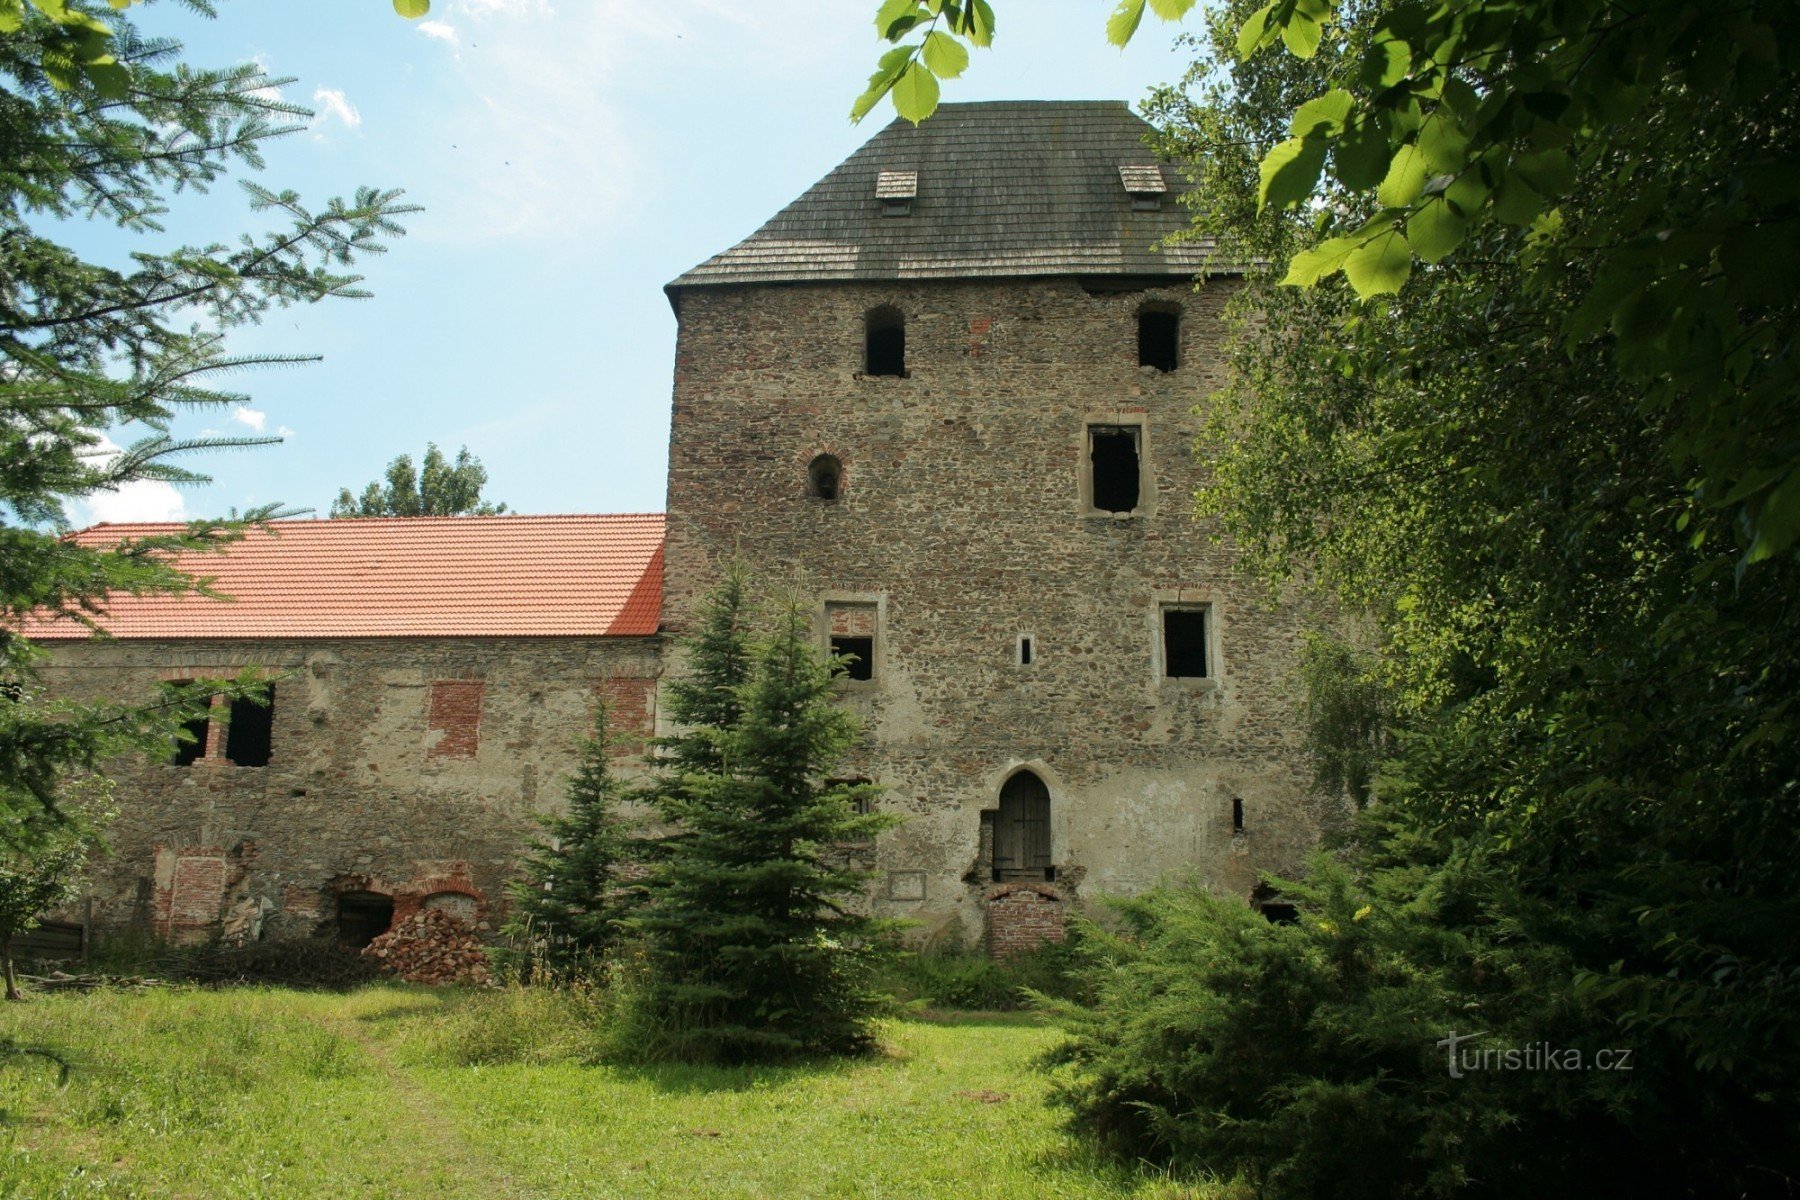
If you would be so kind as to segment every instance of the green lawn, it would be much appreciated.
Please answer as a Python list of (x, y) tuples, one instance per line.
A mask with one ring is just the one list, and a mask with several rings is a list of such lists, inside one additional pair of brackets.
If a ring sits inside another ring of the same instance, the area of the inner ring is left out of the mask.
[(296, 1197), (567, 1198), (630, 1197), (1182, 1197), (1203, 1195), (1155, 1175), (1095, 1163), (1064, 1136), (1043, 1101), (1047, 1080), (1030, 1064), (1058, 1035), (1027, 1017), (970, 1015), (887, 1024), (882, 1056), (825, 1065), (755, 1069), (633, 1068), (582, 1064), (584, 1027), (570, 1003), (542, 993), (465, 993), (384, 985), (344, 996), (271, 990), (173, 990), (43, 998), (0, 1010), (0, 1037), (62, 1049), (76, 1068), (68, 1087), (57, 1089), (53, 1070), (8, 1058), (0, 1067), (0, 1192), (2, 1197)]

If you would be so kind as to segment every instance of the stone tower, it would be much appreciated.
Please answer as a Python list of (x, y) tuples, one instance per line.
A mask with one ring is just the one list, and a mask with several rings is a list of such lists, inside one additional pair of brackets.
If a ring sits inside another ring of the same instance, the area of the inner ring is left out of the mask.
[(895, 121), (746, 240), (678, 277), (666, 289), (679, 318), (668, 489), (665, 628), (678, 632), (734, 552), (773, 584), (801, 576), (817, 602), (820, 642), (856, 658), (841, 695), (865, 722), (865, 742), (844, 772), (883, 784), (882, 806), (906, 818), (873, 848), (875, 909), (1007, 947), (1057, 928), (1070, 903), (1194, 871), (1216, 889), (1249, 896), (1259, 870), (1290, 868), (1317, 838), (1321, 810), (1309, 792), (1296, 729), (1293, 670), (1299, 620), (1232, 576), (1232, 555), (1191, 512), (1205, 466), (1194, 459), (1195, 409), (1222, 381), (1220, 310), (1235, 281), (1205, 242), (1157, 243), (1185, 225), (1183, 177), (1145, 148), (1146, 125), (1121, 102), (948, 104), (920, 128)]

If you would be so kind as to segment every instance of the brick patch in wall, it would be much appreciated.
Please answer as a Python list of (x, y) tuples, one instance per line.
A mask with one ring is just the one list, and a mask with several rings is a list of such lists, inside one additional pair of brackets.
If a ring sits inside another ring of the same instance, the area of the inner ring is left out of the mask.
[(219, 923), (226, 882), (226, 851), (220, 847), (196, 847), (179, 849), (156, 847), (152, 894), (152, 924), (156, 933), (162, 937), (179, 938), (181, 934), (211, 929)]
[(617, 740), (613, 749), (614, 756), (628, 756), (642, 752), (647, 737), (654, 733), (655, 713), (655, 680), (650, 678), (615, 677), (603, 680), (597, 687), (597, 694), (609, 707), (609, 730)]
[(428, 745), (428, 758), (473, 759), (477, 755), (484, 685), (481, 680), (441, 681), (431, 682), (427, 721), (428, 731), (439, 736)]
[(1046, 943), (1063, 941), (1066, 934), (1068, 902), (1050, 885), (1021, 883), (995, 888), (987, 894), (986, 905), (988, 950), (995, 959), (1007, 959), (1032, 950)]

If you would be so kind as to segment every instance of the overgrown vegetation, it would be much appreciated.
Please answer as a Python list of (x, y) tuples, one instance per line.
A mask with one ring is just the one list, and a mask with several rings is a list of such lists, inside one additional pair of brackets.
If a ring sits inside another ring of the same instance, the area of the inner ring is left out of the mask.
[[(1708, 311), (1658, 333), (1567, 321), (1584, 296), (1607, 295), (1622, 261), (1611, 239), (1655, 208), (1657, 228), (1683, 229), (1773, 153), (1792, 159), (1797, 110), (1791, 68), (1770, 66), (1754, 96), (1698, 77), (1684, 49), (1582, 150), (1581, 179), (1549, 220), (1485, 221), (1373, 309), (1334, 284), (1296, 291), (1260, 275), (1237, 300), (1236, 381), (1212, 399), (1203, 449), (1215, 478), (1201, 500), (1268, 580), (1298, 588), (1304, 565), (1345, 611), (1369, 622), (1376, 662), (1337, 661), (1313, 713), (1326, 773), (1375, 799), (1340, 854), (1282, 888), (1299, 902), (1300, 923), (1277, 929), (1196, 893), (1171, 889), (1125, 908), (1136, 938), (1096, 949), (1100, 1002), (1080, 1016), (1061, 1096), (1076, 1122), (1125, 1152), (1242, 1171), (1270, 1196), (1792, 1195), (1800, 1176), (1790, 1116), (1800, 1105), (1800, 771), (1797, 567), (1792, 550), (1778, 553), (1766, 472), (1724, 496), (1691, 488), (1697, 471), (1733, 473), (1758, 456), (1792, 454), (1775, 401), (1792, 417), (1793, 296), (1748, 298), (1724, 319), (1754, 326), (1741, 346), (1694, 345), (1739, 284), (1697, 265)], [(1293, 133), (1288, 115), (1327, 88), (1366, 89), (1366, 51), (1392, 33), (1388, 5), (1350, 10), (1313, 56), (1237, 56), (1248, 1), (1219, 9), (1188, 94), (1158, 97), (1169, 147), (1197, 163), (1197, 227), (1236, 261), (1276, 263), (1376, 216), (1374, 197), (1328, 178), (1318, 207), (1287, 216), (1257, 205), (1261, 151)], [(1452, 1072), (1443, 1038), (1476, 1052), (1547, 1046), (1583, 1056), (1583, 1070), (1522, 1065)], [(1629, 1052), (1630, 1070), (1597, 1068), (1601, 1049)], [(1652, 279), (1669, 267), (1661, 249), (1641, 263)], [(1641, 14), (1620, 37), (1641, 50)], [(1728, 442), (1771, 442), (1734, 459)], [(1689, 137), (1698, 121), (1731, 137)]]
[(381, 962), (335, 940), (320, 938), (255, 941), (237, 947), (213, 940), (184, 946), (142, 933), (127, 932), (99, 939), (80, 968), (86, 973), (115, 977), (137, 977), (220, 986), (265, 986), (312, 990), (349, 990), (381, 979)]
[(1085, 963), (1072, 938), (1070, 943), (1050, 943), (1002, 962), (982, 951), (943, 941), (894, 955), (881, 976), (882, 986), (900, 1002), (942, 1009), (973, 1011), (1007, 1011), (1036, 1009), (1040, 997), (1069, 999), (1083, 994), (1087, 983), (1079, 970)]

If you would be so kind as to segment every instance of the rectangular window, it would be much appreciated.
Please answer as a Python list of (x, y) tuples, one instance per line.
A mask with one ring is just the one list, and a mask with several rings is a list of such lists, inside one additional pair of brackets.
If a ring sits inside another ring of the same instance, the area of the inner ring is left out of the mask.
[(1141, 426), (1095, 424), (1087, 426), (1088, 438), (1087, 452), (1090, 486), (1090, 507), (1094, 510), (1113, 513), (1130, 513), (1139, 508), (1141, 497)]
[(876, 604), (864, 602), (827, 602), (826, 607), (827, 640), (831, 653), (849, 659), (840, 668), (843, 676), (854, 681), (869, 681), (875, 679), (878, 612)]
[[(181, 728), (186, 736), (177, 738), (169, 762), (176, 766), (189, 766), (205, 756), (210, 729), (210, 718), (203, 715), (184, 722)], [(171, 688), (177, 691), (193, 687), (193, 680), (176, 680), (169, 683)]]
[(268, 690), (266, 705), (245, 699), (236, 699), (231, 702), (225, 749), (225, 755), (228, 760), (241, 767), (259, 767), (268, 765), (271, 756), (274, 707), (274, 689), (271, 685)]
[(1170, 678), (1206, 678), (1210, 675), (1207, 641), (1208, 610), (1204, 607), (1164, 607), (1163, 612), (1163, 676)]

